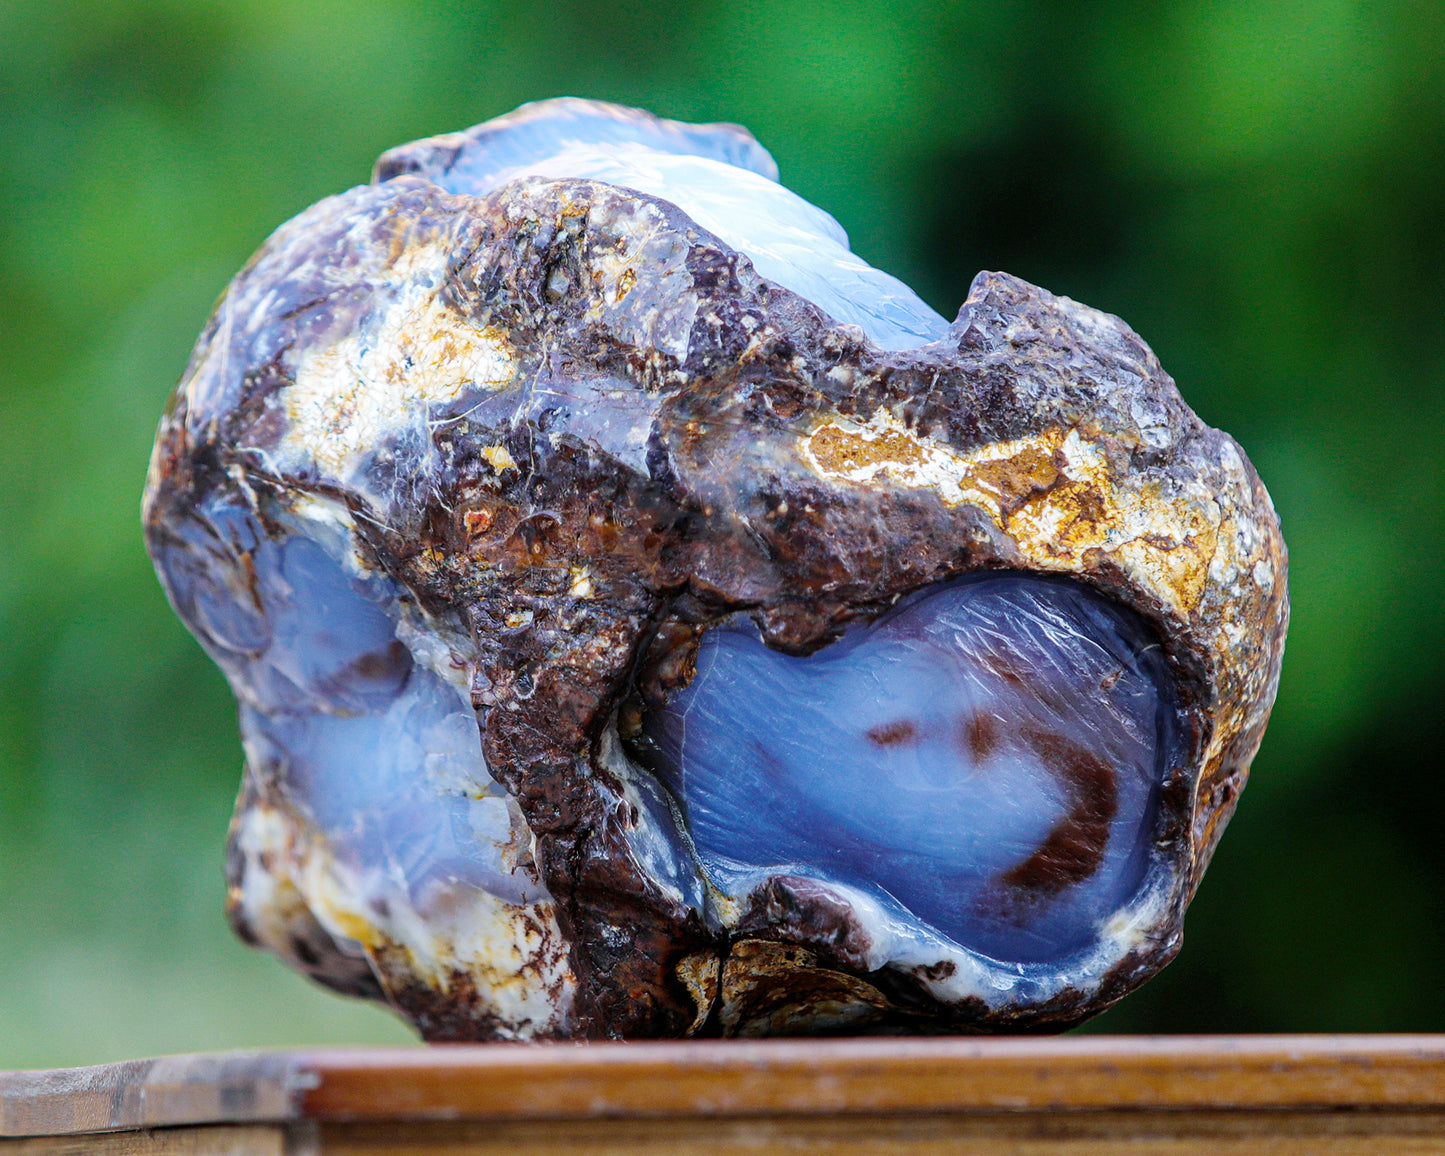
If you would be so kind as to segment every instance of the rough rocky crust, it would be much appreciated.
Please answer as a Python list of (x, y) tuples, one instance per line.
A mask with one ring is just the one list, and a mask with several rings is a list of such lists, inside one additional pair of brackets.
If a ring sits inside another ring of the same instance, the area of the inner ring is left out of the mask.
[[(232, 842), (232, 911), (238, 927), (327, 984), (393, 1002), (430, 1038), (621, 1037), (811, 1031), (967, 1031), (1065, 1027), (1101, 1009), (1161, 967), (1178, 949), (1183, 911), (1244, 784), (1274, 698), (1288, 615), (1285, 550), (1267, 493), (1237, 445), (1193, 416), (1147, 346), (1123, 322), (999, 273), (980, 273), (944, 342), (888, 353), (773, 283), (668, 203), (592, 181), (519, 180), (483, 198), (449, 196), (419, 177), (402, 175), (322, 202), (278, 231), (232, 284), (207, 327), (160, 428), (144, 509), (152, 549), (207, 495), (220, 493), (280, 526), (274, 511), (317, 499), (343, 511), (360, 564), (381, 569), (407, 589), (465, 662), (489, 768), (521, 806), (555, 913), (529, 966), (550, 977), (552, 1018), (511, 1019), (479, 976), (428, 970), (356, 921), (332, 944), (293, 867), (262, 934), (238, 897), (268, 865)], [(1146, 890), (1132, 923), (1067, 975), (1009, 989), (1001, 964), (964, 960), (999, 989), (962, 977), (960, 958), (882, 960), (865, 910), (809, 880), (774, 879), (742, 906), (654, 874), (643, 851), (669, 813), (640, 807), (619, 743), (649, 699), (686, 680), (697, 633), (737, 611), (752, 615), (770, 646), (806, 654), (915, 588), (990, 567), (1071, 575), (1137, 611), (1158, 633), (1177, 683), (1181, 759), (1168, 772)], [(236, 831), (281, 803), (252, 777), (242, 795)], [(288, 811), (291, 861), (309, 855)]]

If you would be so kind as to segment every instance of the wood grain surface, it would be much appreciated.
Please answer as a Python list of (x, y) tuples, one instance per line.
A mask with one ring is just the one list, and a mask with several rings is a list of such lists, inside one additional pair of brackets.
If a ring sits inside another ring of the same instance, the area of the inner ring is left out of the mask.
[(1104, 1037), (1055, 1038), (786, 1040), (566, 1045), (441, 1046), (425, 1049), (309, 1050), (172, 1057), (72, 1070), (0, 1074), (0, 1156), (200, 1156), (205, 1152), (247, 1156), (379, 1156), (565, 1152), (648, 1154), (747, 1152), (1050, 1153), (1445, 1152), (1445, 1036)]

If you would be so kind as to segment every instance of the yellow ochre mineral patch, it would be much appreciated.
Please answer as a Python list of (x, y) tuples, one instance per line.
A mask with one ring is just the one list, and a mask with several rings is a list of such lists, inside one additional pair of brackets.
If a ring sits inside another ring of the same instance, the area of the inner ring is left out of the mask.
[(882, 408), (865, 423), (832, 417), (798, 440), (801, 457), (816, 473), (831, 480), (932, 490), (949, 508), (965, 502), (984, 510), (999, 530), (1013, 538), (1027, 562), (1043, 570), (1074, 572), (1083, 569), (1086, 552), (1104, 550), (1178, 615), (1186, 617), (1198, 605), (1216, 548), (1220, 517), (1218, 504), (1205, 493), (1163, 494), (1155, 484), (1145, 494), (1116, 486), (1100, 447), (1076, 429), (1051, 428), (1030, 439), (998, 442), (964, 452), (919, 435)]
[(295, 381), (285, 389), (284, 402), (289, 423), (285, 447), (311, 456), (325, 471), (338, 475), (391, 431), (423, 417), (428, 407), (454, 400), (466, 387), (493, 391), (511, 382), (516, 362), (503, 333), (493, 328), (477, 328), (438, 300), (434, 288), (419, 283), (398, 291), (375, 325), (355, 328), (338, 341), (305, 354), (297, 365)]

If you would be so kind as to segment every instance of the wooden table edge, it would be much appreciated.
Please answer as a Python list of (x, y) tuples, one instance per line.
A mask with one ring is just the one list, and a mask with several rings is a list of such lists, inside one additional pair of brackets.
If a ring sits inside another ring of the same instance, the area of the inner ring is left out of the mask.
[(316, 1048), (176, 1056), (74, 1069), (0, 1073), (0, 1137), (60, 1135), (221, 1123), (550, 1119), (918, 1114), (1307, 1110), (1445, 1111), (1445, 1035), (1317, 1036), (1241, 1036), (791, 1040), (459, 1045), (414, 1049)]

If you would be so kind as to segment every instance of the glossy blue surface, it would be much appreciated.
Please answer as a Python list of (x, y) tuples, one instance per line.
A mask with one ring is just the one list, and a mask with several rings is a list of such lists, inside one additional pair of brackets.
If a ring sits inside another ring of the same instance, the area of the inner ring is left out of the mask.
[(720, 880), (755, 867), (816, 876), (886, 895), (964, 946), (1005, 961), (1053, 960), (1088, 944), (1141, 883), (1157, 804), (1158, 783), (1172, 744), (1167, 672), (1149, 637), (1128, 613), (1072, 582), (1001, 574), (958, 581), (915, 598), (808, 658), (791, 657), (764, 647), (750, 623), (721, 627), (703, 637), (694, 680), (644, 723), (661, 773), (681, 802), (700, 857)]

